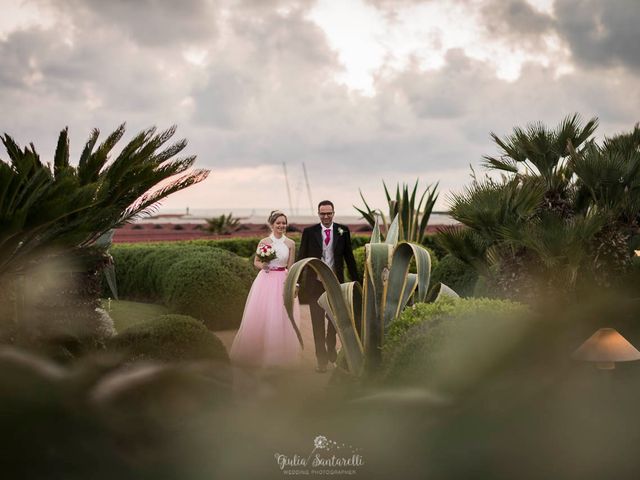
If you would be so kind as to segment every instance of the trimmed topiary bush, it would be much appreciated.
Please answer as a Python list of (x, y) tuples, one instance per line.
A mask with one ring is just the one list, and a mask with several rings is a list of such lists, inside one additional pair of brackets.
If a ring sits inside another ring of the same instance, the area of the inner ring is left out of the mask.
[(488, 371), (499, 363), (524, 337), (529, 329), (528, 310), (525, 306), (514, 302), (488, 299), (456, 299), (450, 298), (431, 304), (417, 304), (405, 310), (397, 320), (393, 322), (386, 336), (383, 351), (383, 367), (380, 380), (385, 383), (426, 387), (439, 392), (459, 393), (480, 381)]
[(222, 250), (205, 243), (177, 242), (175, 243), (149, 244), (142, 247), (122, 247), (115, 249), (113, 253), (120, 298), (162, 303), (175, 313), (190, 315), (204, 321), (209, 328), (216, 329), (235, 328), (239, 325), (245, 301), (256, 272), (251, 262), (228, 251)]
[(240, 323), (247, 296), (256, 273), (254, 267), (246, 260), (224, 250), (213, 249), (209, 251), (191, 255), (174, 263), (167, 272), (162, 288), (164, 302), (171, 311), (188, 315), (203, 320), (210, 329), (215, 330), (237, 328)]
[(453, 289), (455, 292), (464, 297), (473, 296), (475, 285), (478, 279), (478, 273), (471, 267), (450, 254), (446, 254), (432, 269), (431, 284), (443, 283)]
[(210, 359), (219, 360), (226, 362), (229, 360), (226, 350), (220, 339), (206, 328), (202, 322), (186, 315), (169, 314), (161, 316), (156, 319), (136, 324), (126, 329), (111, 339), (109, 343), (109, 348), (125, 352), (131, 361), (144, 360), (164, 361), (168, 362)]

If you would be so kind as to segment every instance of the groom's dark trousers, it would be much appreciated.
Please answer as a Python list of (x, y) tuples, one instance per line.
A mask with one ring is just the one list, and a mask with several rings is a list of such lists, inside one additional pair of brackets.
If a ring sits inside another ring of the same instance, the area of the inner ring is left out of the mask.
[[(324, 366), (330, 361), (336, 361), (336, 331), (331, 321), (325, 318), (325, 312), (316, 302), (324, 291), (324, 287), (313, 270), (309, 269), (304, 277), (301, 298), (309, 303), (317, 361), (319, 366)], [(334, 222), (332, 231), (333, 241), (332, 245), (334, 261), (333, 269), (340, 283), (344, 282), (344, 266), (346, 265), (351, 279), (359, 279), (355, 260), (353, 255), (349, 229), (345, 226)], [(311, 257), (322, 258), (322, 227), (320, 223), (304, 229), (299, 250), (297, 260)]]

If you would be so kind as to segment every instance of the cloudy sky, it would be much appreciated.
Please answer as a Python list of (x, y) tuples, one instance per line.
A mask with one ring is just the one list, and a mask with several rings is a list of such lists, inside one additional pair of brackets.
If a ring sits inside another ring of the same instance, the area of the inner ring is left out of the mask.
[(93, 126), (106, 134), (126, 120), (129, 137), (144, 127), (178, 125), (178, 135), (189, 139), (189, 153), (198, 155), (197, 166), (213, 169), (209, 180), (165, 200), (163, 209), (204, 208), (290, 208), (283, 173), (283, 162), (289, 172), (293, 209), (306, 213), (310, 208), (301, 165), (307, 166), (313, 202), (333, 198), (340, 213), (353, 215), (360, 187), (371, 202), (382, 206), (382, 182), (441, 182), (441, 208), (445, 208), (446, 192), (458, 190), (469, 181), (470, 166), (479, 166), (482, 155), (496, 153), (488, 133), (508, 134), (514, 126), (540, 120), (553, 126), (570, 112), (600, 119), (599, 137), (630, 129), (640, 118), (640, 0), (169, 0), (0, 0), (0, 132), (10, 133), (21, 145), (33, 142), (44, 159), (51, 158), (58, 132), (68, 124), (75, 158)]

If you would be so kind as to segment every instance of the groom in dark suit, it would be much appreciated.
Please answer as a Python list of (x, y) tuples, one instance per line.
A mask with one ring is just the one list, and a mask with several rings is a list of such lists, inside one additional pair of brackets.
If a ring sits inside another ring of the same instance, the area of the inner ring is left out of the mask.
[[(356, 263), (353, 255), (349, 229), (344, 225), (334, 223), (333, 218), (335, 213), (333, 203), (327, 199), (318, 204), (318, 212), (320, 223), (304, 229), (297, 260), (312, 257), (322, 259), (335, 273), (340, 283), (344, 282), (344, 268), (345, 262), (351, 279), (358, 279)], [(324, 291), (323, 286), (313, 271), (309, 270), (305, 276), (302, 294), (309, 303), (317, 360), (316, 372), (326, 372), (328, 362), (334, 363), (337, 357), (336, 348), (336, 331), (331, 321), (325, 318), (325, 312), (316, 302)]]

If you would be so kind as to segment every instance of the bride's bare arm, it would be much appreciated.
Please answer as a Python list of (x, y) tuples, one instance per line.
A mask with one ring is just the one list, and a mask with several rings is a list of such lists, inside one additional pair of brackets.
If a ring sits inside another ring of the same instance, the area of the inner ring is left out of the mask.
[(295, 244), (296, 243), (291, 240), (290, 239), (289, 251), (289, 255), (287, 269), (290, 269), (295, 261)]

